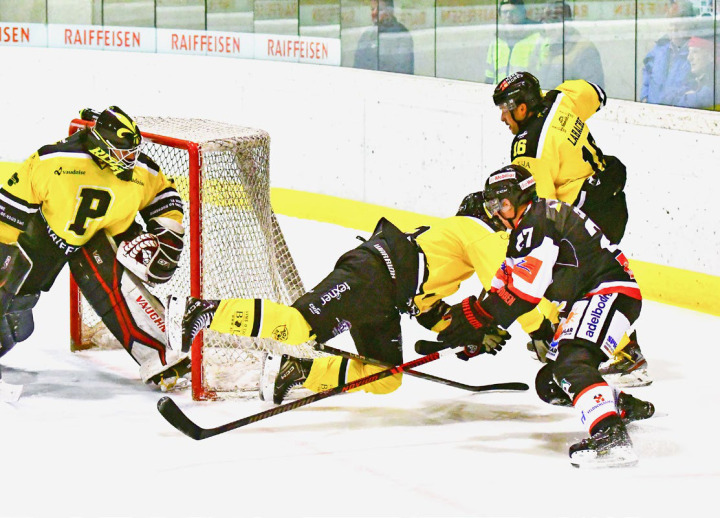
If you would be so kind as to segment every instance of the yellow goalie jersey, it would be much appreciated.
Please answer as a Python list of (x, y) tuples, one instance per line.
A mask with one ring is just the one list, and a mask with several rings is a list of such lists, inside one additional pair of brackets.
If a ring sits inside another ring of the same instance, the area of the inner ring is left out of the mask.
[(27, 227), (32, 217), (39, 211), (51, 231), (51, 237), (55, 244), (68, 255), (86, 243), (101, 229), (115, 236), (128, 229), (139, 212), (145, 221), (158, 216), (170, 217), (182, 224), (182, 202), (172, 182), (146, 154), (139, 155), (131, 180), (125, 181), (120, 179), (108, 169), (99, 166), (83, 146), (84, 132), (78, 132), (67, 139), (41, 148), (4, 179), (0, 188), (0, 242), (13, 244)]
[(598, 86), (583, 80), (569, 80), (545, 94), (539, 113), (534, 113), (513, 140), (511, 151), (511, 161), (528, 169), (535, 178), (538, 196), (542, 198), (557, 199), (573, 205), (585, 179), (605, 169), (605, 161), (585, 123), (592, 115), (605, 105), (606, 99), (605, 92)]

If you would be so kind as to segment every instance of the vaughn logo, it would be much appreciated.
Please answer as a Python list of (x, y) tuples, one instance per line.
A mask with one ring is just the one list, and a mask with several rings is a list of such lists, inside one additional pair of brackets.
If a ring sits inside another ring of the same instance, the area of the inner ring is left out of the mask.
[(338, 300), (341, 298), (341, 294), (351, 289), (347, 282), (344, 283), (336, 285), (337, 286), (325, 293), (320, 296), (323, 306), (335, 299)]
[(165, 333), (165, 322), (163, 317), (158, 313), (155, 310), (147, 299), (141, 295), (139, 295), (136, 300), (138, 305), (147, 315), (152, 322), (156, 324), (161, 332)]

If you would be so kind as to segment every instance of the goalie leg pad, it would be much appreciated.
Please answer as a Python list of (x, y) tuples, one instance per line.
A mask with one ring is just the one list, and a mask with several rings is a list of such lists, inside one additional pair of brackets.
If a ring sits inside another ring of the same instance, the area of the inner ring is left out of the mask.
[(0, 314), (4, 314), (10, 307), (15, 296), (19, 291), (32, 269), (32, 262), (23, 249), (15, 244), (10, 245), (4, 243), (0, 243)]
[(32, 311), (39, 298), (39, 293), (15, 296), (10, 302), (7, 313), (4, 317), (0, 317), (0, 357), (7, 353), (15, 344), (23, 341), (30, 337), (34, 329), (34, 323)]
[(115, 251), (108, 236), (104, 233), (99, 233), (88, 242), (70, 261), (71, 272), (83, 295), (108, 328), (140, 366), (141, 377), (145, 382), (183, 360), (187, 357), (166, 348), (164, 307), (136, 277), (129, 273), (115, 259)]

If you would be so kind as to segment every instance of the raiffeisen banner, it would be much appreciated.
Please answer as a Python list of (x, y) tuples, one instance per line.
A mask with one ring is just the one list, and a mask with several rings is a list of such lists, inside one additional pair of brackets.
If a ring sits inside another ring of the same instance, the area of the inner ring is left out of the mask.
[(0, 27), (0, 46), (25, 46), (59, 48), (72, 48), (201, 55), (308, 63), (339, 66), (341, 62), (341, 46), (340, 39), (317, 37), (211, 31), (205, 31), (135, 27), (85, 25), (2, 23)]

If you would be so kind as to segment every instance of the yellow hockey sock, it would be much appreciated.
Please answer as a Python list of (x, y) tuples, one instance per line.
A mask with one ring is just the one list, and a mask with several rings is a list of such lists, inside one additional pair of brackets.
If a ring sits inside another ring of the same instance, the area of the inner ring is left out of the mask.
[(240, 336), (270, 338), (291, 345), (299, 345), (315, 338), (309, 325), (300, 313), (294, 308), (263, 299), (223, 299), (214, 315), (209, 328), (218, 332)]
[[(337, 356), (323, 357), (315, 359), (308, 377), (303, 386), (315, 392), (325, 391), (338, 386), (339, 382), (348, 383), (387, 369), (379, 366), (368, 365), (358, 361)], [(351, 390), (349, 392), (361, 390), (367, 392), (377, 394), (388, 394), (399, 388), (402, 382), (402, 374), (395, 374)]]

